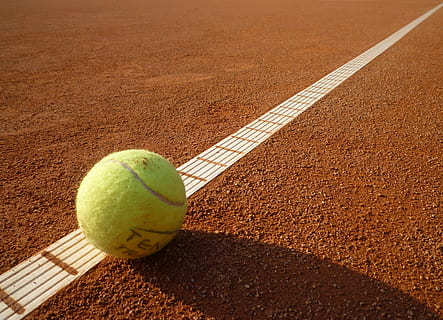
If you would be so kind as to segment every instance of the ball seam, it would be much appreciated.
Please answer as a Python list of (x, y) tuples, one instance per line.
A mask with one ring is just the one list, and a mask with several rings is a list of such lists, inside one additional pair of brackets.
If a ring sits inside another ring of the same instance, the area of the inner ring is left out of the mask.
[(129, 165), (124, 162), (117, 160), (113, 159), (109, 159), (105, 162), (111, 162), (116, 163), (120, 165), (130, 173), (143, 187), (145, 189), (159, 200), (166, 204), (177, 207), (181, 207), (186, 203), (184, 202), (176, 202), (169, 199), (149, 187), (143, 180)]

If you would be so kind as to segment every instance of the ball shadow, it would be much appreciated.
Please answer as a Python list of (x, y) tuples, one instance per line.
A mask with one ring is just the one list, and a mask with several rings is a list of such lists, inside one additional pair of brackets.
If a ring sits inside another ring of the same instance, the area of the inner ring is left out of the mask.
[(312, 255), (285, 248), (222, 234), (208, 233), (193, 231), (181, 231), (175, 240), (161, 252), (151, 257), (131, 261), (132, 268), (146, 280), (159, 286), (163, 292), (199, 310), (208, 316), (218, 319), (347, 319), (353, 318), (386, 319), (438, 319), (437, 315), (410, 296), (377, 280)]

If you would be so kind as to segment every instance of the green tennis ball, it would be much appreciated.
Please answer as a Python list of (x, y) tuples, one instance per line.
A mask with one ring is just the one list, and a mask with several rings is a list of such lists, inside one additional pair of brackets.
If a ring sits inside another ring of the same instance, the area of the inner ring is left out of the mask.
[(182, 226), (187, 208), (187, 202), (183, 181), (173, 165), (167, 160), (158, 154), (144, 150), (127, 150), (108, 155), (100, 161), (90, 170), (81, 183), (77, 193), (76, 204), (77, 218), (80, 226), (89, 242), (106, 253), (119, 258), (138, 258), (152, 254), (158, 251), (170, 242)]

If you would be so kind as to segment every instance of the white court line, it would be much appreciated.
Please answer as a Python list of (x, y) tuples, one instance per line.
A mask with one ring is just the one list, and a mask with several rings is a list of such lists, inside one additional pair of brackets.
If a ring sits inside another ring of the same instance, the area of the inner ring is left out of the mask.
[[(181, 174), (185, 185), (187, 197), (189, 197), (245, 155), (319, 100), (394, 44), (410, 31), (442, 7), (442, 3), (421, 16), (357, 57), (324, 77), (309, 87), (290, 98), (260, 117), (181, 166), (177, 169)], [(20, 319), (28, 314), (61, 289), (82, 275), (102, 260), (105, 255), (88, 243), (79, 229), (59, 240), (41, 252), (2, 274), (0, 278), (0, 320)]]

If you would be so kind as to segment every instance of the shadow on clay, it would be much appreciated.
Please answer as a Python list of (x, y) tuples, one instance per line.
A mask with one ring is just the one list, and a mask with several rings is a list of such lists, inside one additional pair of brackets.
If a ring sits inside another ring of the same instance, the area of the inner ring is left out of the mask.
[(379, 281), (341, 266), (298, 251), (228, 235), (183, 230), (170, 245), (154, 256), (130, 262), (135, 272), (143, 276), (145, 280), (159, 286), (163, 292), (199, 310), (209, 317), (220, 319), (349, 319), (355, 318), (384, 319), (392, 318), (397, 319), (438, 319), (435, 314), (410, 296)]

